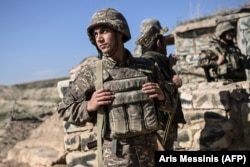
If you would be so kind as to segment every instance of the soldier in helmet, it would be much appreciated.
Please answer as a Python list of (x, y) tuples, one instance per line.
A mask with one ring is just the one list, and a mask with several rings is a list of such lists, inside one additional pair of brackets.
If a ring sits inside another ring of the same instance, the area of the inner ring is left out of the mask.
[(208, 50), (204, 50), (201, 54), (205, 54), (201, 60), (199, 61), (200, 66), (204, 67), (208, 81), (227, 81), (232, 82), (245, 81), (246, 79), (246, 75), (244, 67), (244, 59), (245, 59), (244, 55), (242, 55), (240, 50), (236, 45), (234, 41), (236, 36), (235, 27), (229, 22), (222, 22), (217, 25), (215, 32), (215, 39), (212, 40), (210, 46)]
[(170, 86), (172, 91), (170, 93), (172, 98), (171, 101), (174, 107), (171, 112), (170, 110), (168, 113), (164, 111), (159, 112), (160, 118), (161, 128), (158, 132), (160, 141), (163, 145), (165, 150), (174, 150), (174, 141), (176, 141), (177, 137), (178, 123), (186, 124), (182, 110), (178, 90), (178, 88), (182, 86), (182, 81), (178, 74), (174, 71), (172, 67), (176, 62), (176, 55), (172, 55), (169, 57), (167, 57), (167, 47), (166, 49), (167, 44), (166, 37), (163, 35), (168, 31), (168, 27), (162, 28), (160, 21), (156, 19), (149, 18), (142, 21), (141, 26), (141, 36), (137, 39), (136, 44), (141, 46), (141, 57), (143, 57), (152, 60), (159, 67), (160, 71), (163, 75), (167, 84), (169, 88)]
[(152, 62), (146, 59), (133, 57), (129, 51), (124, 47), (124, 43), (131, 39), (129, 28), (126, 19), (121, 13), (114, 9), (110, 8), (106, 8), (98, 11), (94, 14), (87, 29), (87, 33), (91, 42), (97, 49), (100, 59), (94, 66), (89, 65), (83, 66), (75, 80), (71, 84), (67, 93), (63, 101), (60, 105), (58, 111), (60, 115), (64, 120), (77, 125), (81, 124), (83, 125), (87, 122), (93, 122), (96, 126), (97, 136), (98, 166), (145, 166), (154, 167), (154, 151), (157, 145), (157, 136), (156, 132), (159, 128), (158, 112), (158, 108), (167, 110), (170, 104), (167, 91), (164, 85), (165, 83), (159, 72)]

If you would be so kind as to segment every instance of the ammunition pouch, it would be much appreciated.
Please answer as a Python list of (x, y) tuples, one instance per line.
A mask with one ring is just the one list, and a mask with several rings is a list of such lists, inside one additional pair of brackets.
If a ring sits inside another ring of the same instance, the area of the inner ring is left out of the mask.
[[(150, 133), (159, 129), (157, 114), (156, 105), (154, 100), (150, 99), (148, 95), (141, 90), (143, 84), (149, 81), (149, 77), (146, 75), (152, 75), (152, 72), (148, 71), (147, 70), (147, 74), (143, 74), (146, 72), (136, 72), (132, 69), (127, 69), (127, 71), (131, 76), (124, 78), (119, 78), (122, 76), (116, 75), (120, 77), (110, 81), (104, 81), (104, 88), (109, 89), (115, 93), (115, 97), (111, 105), (108, 106), (109, 127), (111, 131), (111, 138), (126, 138)], [(121, 68), (116, 70), (122, 70)]]
[(241, 68), (239, 56), (236, 54), (228, 54), (226, 57), (226, 62), (218, 66), (216, 72), (218, 76), (229, 74), (232, 72), (233, 72)]

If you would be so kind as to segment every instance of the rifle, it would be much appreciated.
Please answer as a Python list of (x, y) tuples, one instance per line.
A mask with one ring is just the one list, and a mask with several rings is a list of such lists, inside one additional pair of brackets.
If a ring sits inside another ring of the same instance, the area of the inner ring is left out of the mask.
[[(162, 142), (162, 145), (165, 145), (169, 134), (169, 130), (173, 120), (177, 107), (178, 103), (177, 103), (179, 99), (177, 98), (179, 98), (178, 95), (177, 89), (175, 90), (175, 88), (174, 88), (172, 83), (168, 83), (169, 88), (171, 86), (172, 88), (171, 97), (174, 97), (171, 99), (172, 101), (173, 106), (171, 111), (167, 112), (168, 116), (167, 123), (165, 127), (164, 134)], [(173, 91), (174, 89), (175, 91)]]

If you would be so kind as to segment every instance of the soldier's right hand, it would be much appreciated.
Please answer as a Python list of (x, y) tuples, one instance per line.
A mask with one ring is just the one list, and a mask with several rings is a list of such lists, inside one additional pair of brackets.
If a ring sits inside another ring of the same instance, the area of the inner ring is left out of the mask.
[(98, 111), (96, 110), (98, 110), (100, 106), (111, 104), (113, 99), (114, 99), (114, 93), (112, 91), (104, 89), (101, 89), (97, 90), (93, 93), (91, 98), (88, 102), (87, 104), (87, 108), (88, 112)]

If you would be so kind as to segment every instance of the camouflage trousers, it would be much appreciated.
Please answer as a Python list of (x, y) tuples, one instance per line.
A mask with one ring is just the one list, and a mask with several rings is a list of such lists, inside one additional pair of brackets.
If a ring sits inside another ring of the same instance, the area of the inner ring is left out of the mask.
[(108, 167), (154, 167), (154, 152), (157, 146), (157, 136), (158, 135), (155, 133), (145, 135), (133, 137), (125, 139), (117, 139), (116, 149), (116, 153), (112, 153), (112, 140), (104, 140), (103, 147), (103, 153), (104, 165)]

